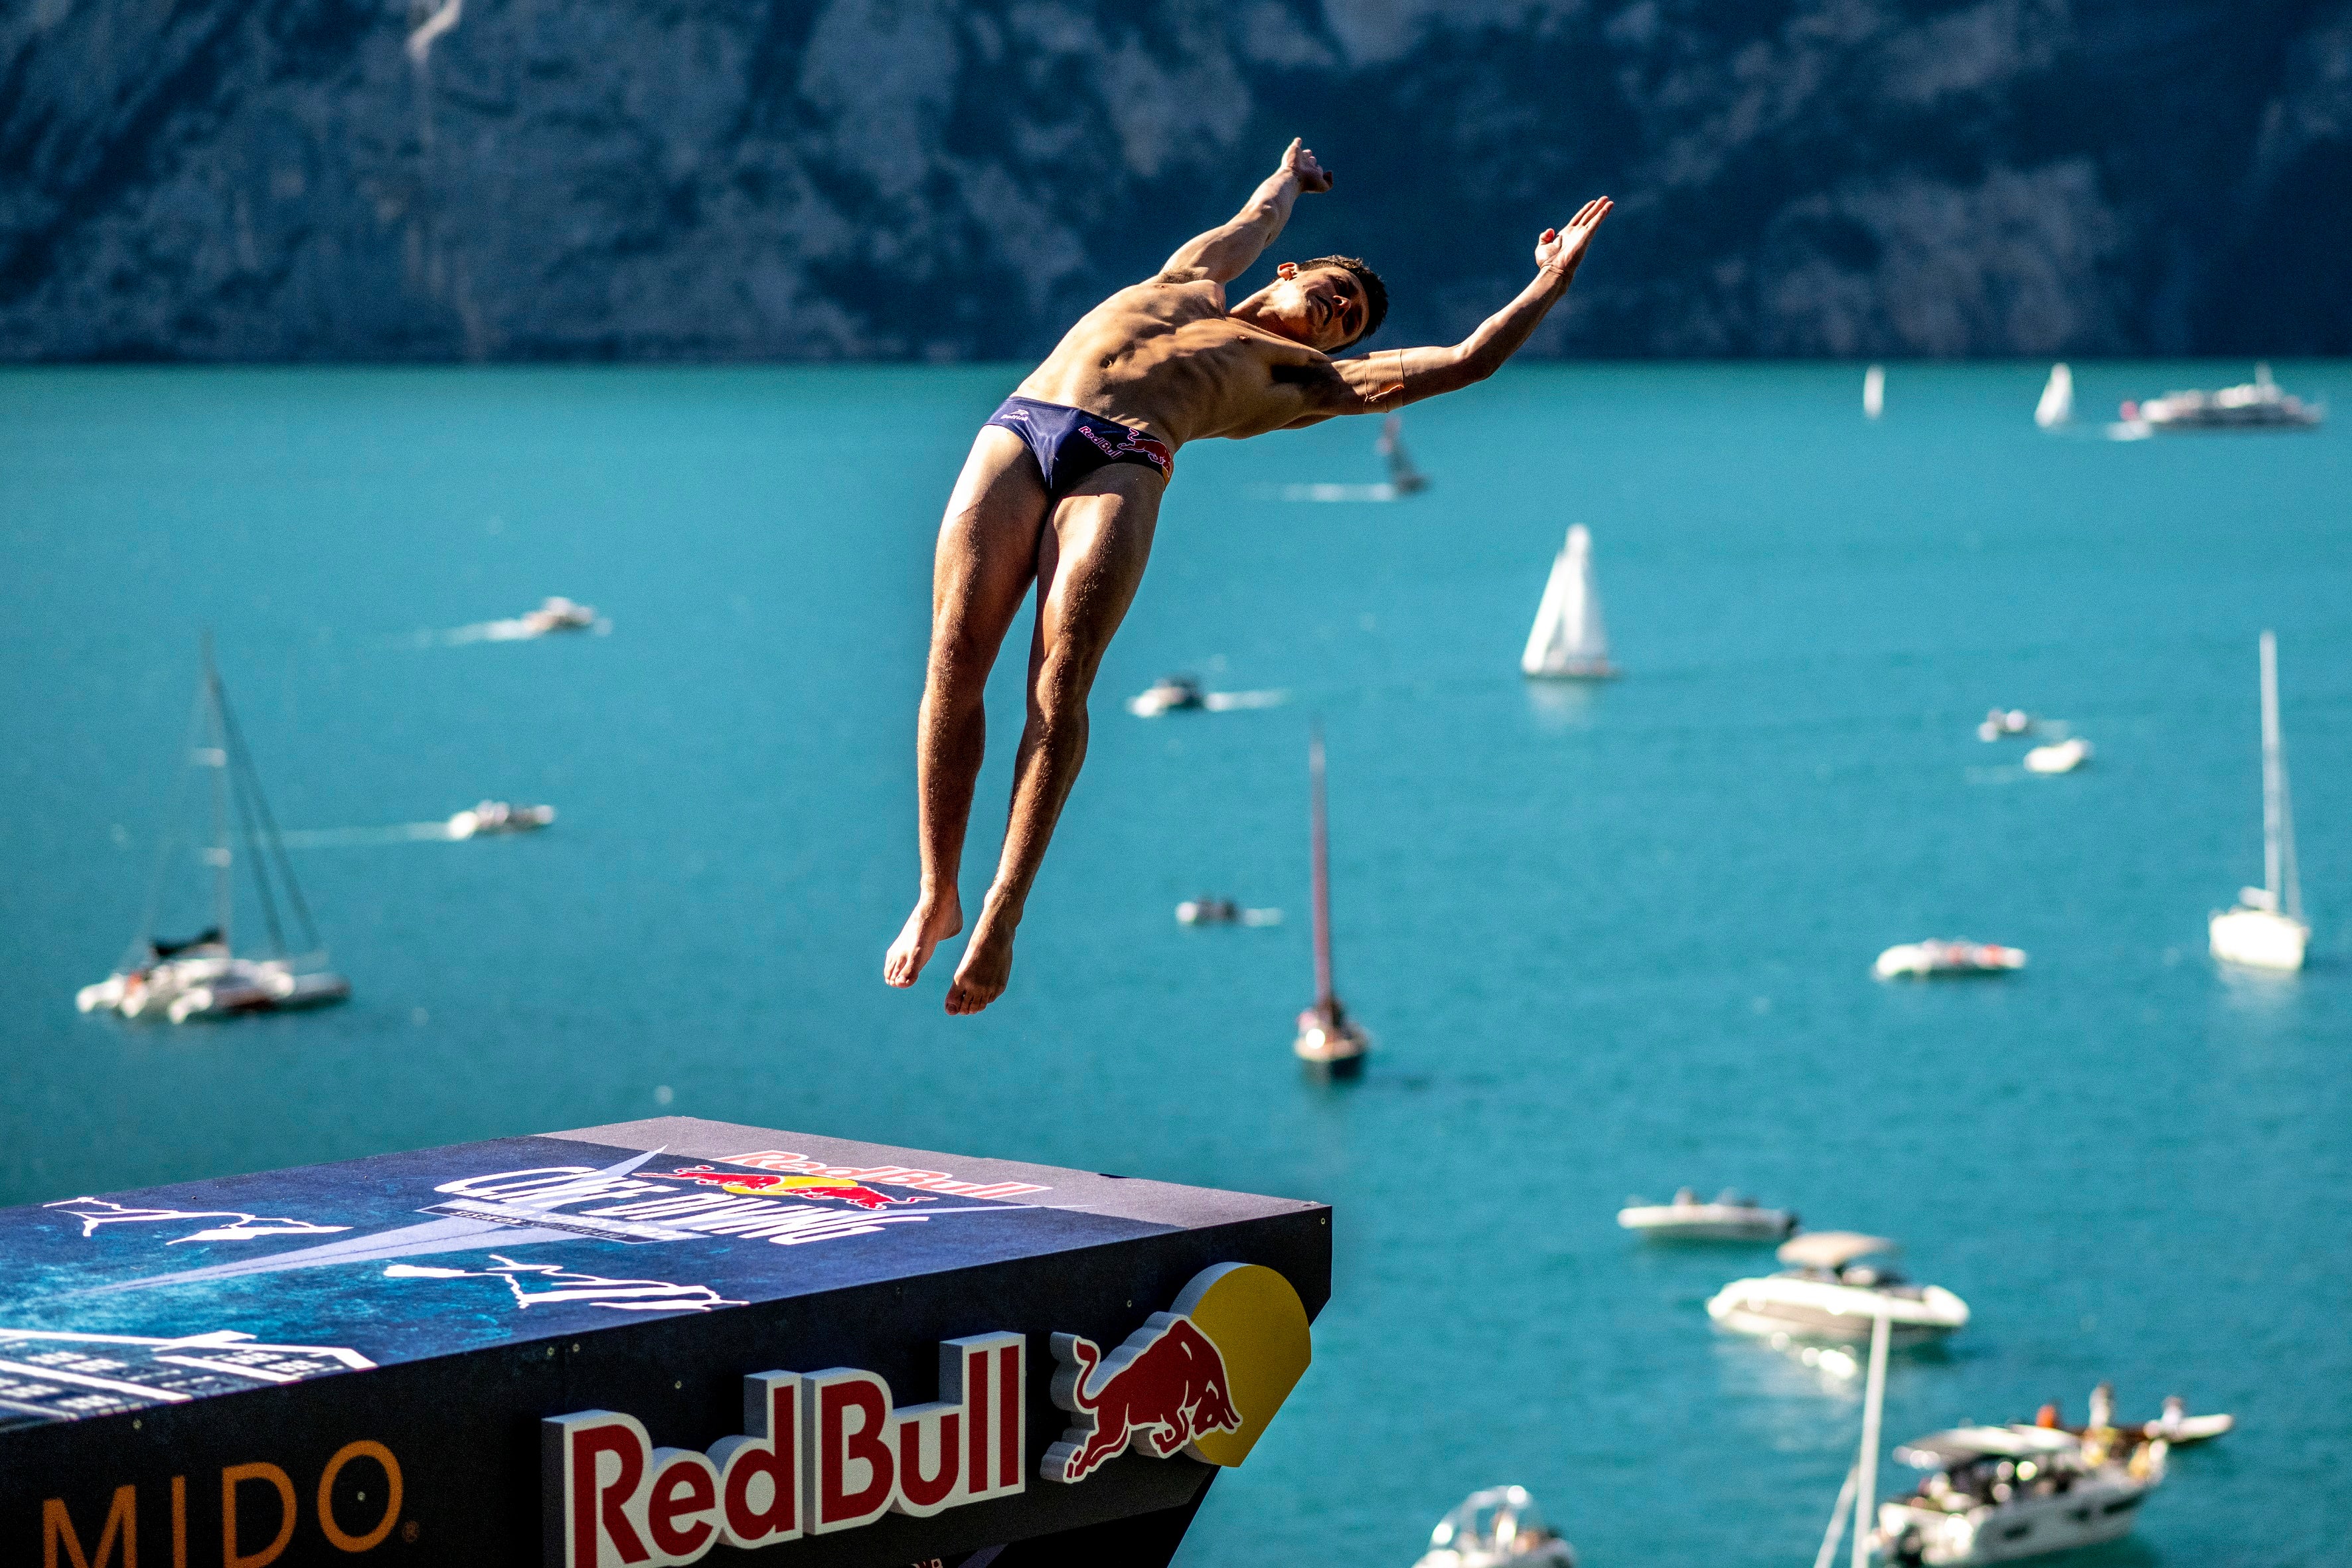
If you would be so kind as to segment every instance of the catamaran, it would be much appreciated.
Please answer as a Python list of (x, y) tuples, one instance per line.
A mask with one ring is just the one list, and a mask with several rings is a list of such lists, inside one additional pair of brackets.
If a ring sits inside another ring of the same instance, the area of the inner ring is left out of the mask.
[[(324, 969), (326, 955), (212, 659), (208, 637), (203, 650), (203, 672), (186, 747), (190, 763), (211, 773), (210, 839), (201, 855), (212, 871), (212, 916), (209, 927), (186, 942), (160, 941), (153, 930), (170, 865), (182, 847), (174, 835), (166, 834), (139, 931), (113, 974), (79, 991), (76, 1005), (84, 1013), (105, 1010), (132, 1019), (159, 1016), (176, 1024), (198, 1018), (315, 1006), (346, 999), (349, 981)], [(269, 940), (266, 957), (237, 957), (231, 940), (235, 900), (233, 836), (241, 839)], [(289, 952), (279, 915), (280, 900), (299, 927), (306, 947), (300, 954)]]
[(1593, 583), (1589, 530), (1580, 523), (1570, 526), (1563, 548), (1555, 559), (1521, 661), (1523, 672), (1529, 677), (1564, 679), (1610, 679), (1621, 673), (1611, 663), (1600, 599)]
[(1311, 734), (1309, 754), (1312, 803), (1312, 929), (1317, 1000), (1298, 1016), (1294, 1054), (1313, 1071), (1333, 1078), (1357, 1077), (1371, 1043), (1366, 1031), (1349, 1017), (1334, 989), (1331, 943), (1324, 749), (1318, 729)]
[(2070, 366), (2063, 362), (2053, 365), (2035, 411), (2035, 423), (2043, 429), (2054, 428), (2072, 422), (2074, 413), (2074, 386)]
[(2294, 840), (2292, 807), (2278, 709), (2275, 637), (2266, 629), (2260, 639), (2264, 821), (2264, 887), (2242, 889), (2237, 907), (2209, 916), (2210, 948), (2216, 958), (2243, 965), (2294, 972), (2303, 968), (2310, 928), (2304, 919)]

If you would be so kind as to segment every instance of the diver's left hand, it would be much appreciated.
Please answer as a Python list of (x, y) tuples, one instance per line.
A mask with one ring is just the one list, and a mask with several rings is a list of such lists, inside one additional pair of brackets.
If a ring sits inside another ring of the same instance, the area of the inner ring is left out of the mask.
[(1320, 166), (1312, 150), (1304, 147), (1302, 139), (1295, 138), (1284, 156), (1281, 170), (1296, 178), (1302, 192), (1311, 194), (1328, 193), (1333, 186), (1333, 176)]
[(1535, 258), (1539, 268), (1552, 270), (1566, 279), (1573, 278), (1592, 236), (1613, 209), (1613, 201), (1604, 196), (1586, 203), (1563, 232), (1546, 228), (1536, 246)]

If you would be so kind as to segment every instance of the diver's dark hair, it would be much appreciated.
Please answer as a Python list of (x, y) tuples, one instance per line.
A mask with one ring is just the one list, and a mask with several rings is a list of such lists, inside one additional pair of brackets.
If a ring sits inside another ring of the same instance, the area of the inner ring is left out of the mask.
[(1303, 273), (1323, 268), (1339, 268), (1350, 274), (1363, 291), (1366, 310), (1366, 324), (1362, 331), (1342, 347), (1351, 347), (1368, 338), (1380, 328), (1387, 313), (1388, 298), (1384, 281), (1362, 259), (1332, 254), (1298, 263), (1298, 270)]

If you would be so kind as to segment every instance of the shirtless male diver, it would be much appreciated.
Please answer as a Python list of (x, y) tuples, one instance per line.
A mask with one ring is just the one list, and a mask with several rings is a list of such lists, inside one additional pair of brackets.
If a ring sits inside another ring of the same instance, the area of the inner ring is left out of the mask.
[(1569, 287), (1592, 235), (1612, 208), (1606, 197), (1585, 204), (1563, 233), (1546, 228), (1535, 247), (1536, 277), (1513, 301), (1458, 344), (1330, 358), (1375, 331), (1386, 311), (1385, 286), (1362, 262), (1337, 256), (1280, 266), (1276, 280), (1235, 304), (1224, 292), (1283, 229), (1297, 195), (1329, 191), (1333, 178), (1297, 140), (1235, 218), (1183, 244), (1156, 276), (1118, 291), (1081, 319), (980, 430), (948, 504), (936, 549), (931, 639), (918, 730), (919, 893), (885, 963), (887, 984), (911, 986), (939, 942), (962, 930), (957, 875), (984, 745), (983, 684), (1032, 581), (1038, 586), (1025, 716), (1001, 861), (945, 1001), (949, 1014), (976, 1013), (1001, 995), (1010, 976), (1015, 927), (1087, 747), (1088, 694), (1101, 659), (1141, 581), (1176, 450), (1190, 441), (1303, 427), (1337, 416), (1391, 411), (1483, 380), (1517, 351)]

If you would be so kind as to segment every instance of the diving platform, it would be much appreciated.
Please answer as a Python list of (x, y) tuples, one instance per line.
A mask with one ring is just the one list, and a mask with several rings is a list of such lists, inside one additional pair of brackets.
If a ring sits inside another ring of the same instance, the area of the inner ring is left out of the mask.
[(1329, 1295), (1331, 1214), (1318, 1204), (674, 1117), (0, 1209), (0, 1563), (87, 1568), (299, 1568), (305, 1564), (612, 1568), (712, 1561), (1007, 1568), (1078, 1562), (1165, 1564), (1220, 1468), (1244, 1461), (1309, 1363), (1311, 1321)]

